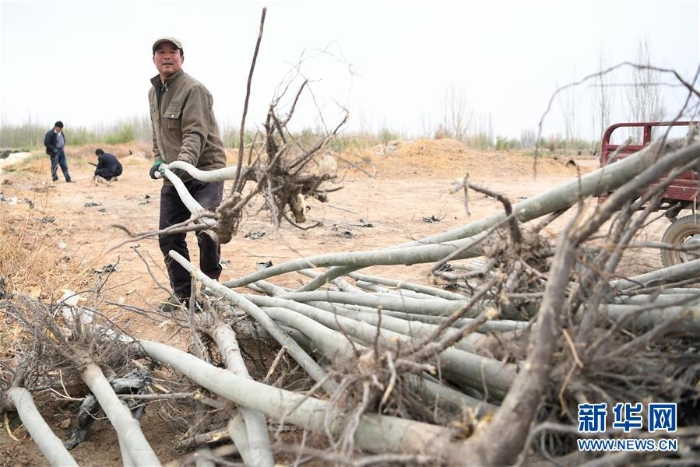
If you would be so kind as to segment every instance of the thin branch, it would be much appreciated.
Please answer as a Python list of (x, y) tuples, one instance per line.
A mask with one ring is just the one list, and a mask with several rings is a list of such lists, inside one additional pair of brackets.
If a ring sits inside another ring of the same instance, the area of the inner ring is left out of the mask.
[(266, 6), (262, 10), (258, 36), (256, 43), (253, 57), (248, 77), (246, 89), (246, 94), (241, 121), (240, 136), (238, 156), (238, 162), (234, 185), (232, 189), (232, 193), (241, 191), (245, 181), (240, 179), (240, 175), (242, 164), (244, 151), (245, 129), (245, 125), (248, 109), (252, 85), (252, 79), (263, 34), (265, 18), (266, 16)]

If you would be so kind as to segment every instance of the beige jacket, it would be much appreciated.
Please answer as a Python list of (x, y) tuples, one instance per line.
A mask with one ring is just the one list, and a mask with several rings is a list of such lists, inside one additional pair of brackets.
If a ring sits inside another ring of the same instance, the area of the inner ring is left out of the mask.
[[(204, 171), (219, 169), (226, 166), (226, 157), (218, 125), (213, 112), (213, 98), (209, 91), (200, 83), (182, 70), (180, 70), (162, 84), (158, 75), (151, 79), (152, 87), (149, 92), (150, 115), (152, 124), (154, 161), (161, 161), (168, 163), (178, 160), (187, 162)], [(181, 179), (188, 182), (192, 177), (185, 173)], [(165, 178), (163, 183), (170, 184)]]

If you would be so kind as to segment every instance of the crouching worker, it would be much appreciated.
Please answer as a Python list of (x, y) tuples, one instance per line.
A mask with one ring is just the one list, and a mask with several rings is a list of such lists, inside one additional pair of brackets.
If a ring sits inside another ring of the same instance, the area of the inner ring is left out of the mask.
[(122, 174), (122, 165), (116, 157), (110, 153), (106, 153), (101, 149), (99, 148), (94, 151), (98, 158), (98, 162), (94, 174), (94, 181), (96, 185), (100, 181), (105, 182), (109, 184), (113, 181), (117, 181), (118, 177)]

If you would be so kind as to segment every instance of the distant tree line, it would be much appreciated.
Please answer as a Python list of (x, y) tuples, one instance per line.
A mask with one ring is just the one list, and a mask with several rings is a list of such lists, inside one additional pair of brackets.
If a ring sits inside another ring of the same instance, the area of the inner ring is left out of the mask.
[[(87, 128), (82, 126), (72, 127), (67, 123), (65, 130), (70, 139), (69, 145), (122, 144), (132, 142), (150, 142), (152, 137), (149, 118), (135, 118), (106, 126)], [(494, 134), (489, 115), (482, 119), (486, 126), (481, 130), (471, 133), (456, 134), (453, 130), (440, 126), (431, 134), (421, 135), (417, 138), (436, 139), (450, 138), (463, 142), (468, 146), (480, 150), (526, 150), (536, 147), (536, 132), (532, 130), (523, 130), (519, 138), (510, 138)], [(35, 123), (26, 123), (19, 125), (0, 125), (0, 149), (22, 149), (29, 150), (43, 147), (43, 138), (49, 127)], [(360, 132), (348, 132), (330, 142), (327, 149), (335, 151), (355, 150), (404, 139), (416, 139), (386, 128), (373, 132), (365, 130)], [(537, 146), (551, 150), (587, 150), (596, 146), (597, 141), (573, 140), (558, 133), (545, 137), (541, 137)], [(306, 128), (297, 132), (295, 138), (302, 144), (320, 140), (325, 134), (322, 128)], [(221, 132), (226, 148), (239, 148), (240, 130), (234, 127), (224, 127)], [(250, 130), (245, 132), (245, 146), (249, 147), (253, 144), (262, 144), (263, 138), (257, 131)]]

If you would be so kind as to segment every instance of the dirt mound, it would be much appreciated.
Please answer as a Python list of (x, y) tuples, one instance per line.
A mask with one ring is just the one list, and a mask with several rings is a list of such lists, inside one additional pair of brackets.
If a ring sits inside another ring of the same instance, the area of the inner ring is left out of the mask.
[(8, 157), (0, 158), (0, 174), (4, 173), (3, 172), (3, 168), (19, 162), (31, 157), (32, 154), (29, 152), (18, 152), (9, 154)]
[(538, 157), (536, 166), (534, 156), (523, 151), (511, 152), (490, 152), (478, 151), (459, 141), (451, 139), (421, 139), (421, 140), (393, 143), (394, 151), (374, 152), (371, 158), (373, 164), (383, 177), (403, 177), (419, 174), (435, 177), (449, 176), (455, 178), (460, 178), (469, 173), (472, 180), (513, 175), (524, 175), (533, 174), (536, 168), (537, 174), (558, 175), (576, 175), (576, 167), (567, 166), (561, 162), (545, 156)]

